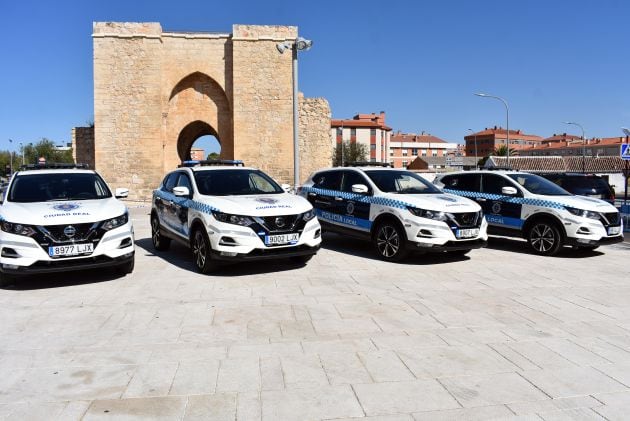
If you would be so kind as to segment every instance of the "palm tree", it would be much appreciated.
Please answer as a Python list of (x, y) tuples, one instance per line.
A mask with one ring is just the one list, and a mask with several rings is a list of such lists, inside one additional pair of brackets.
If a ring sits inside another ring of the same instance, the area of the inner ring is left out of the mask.
[[(507, 153), (508, 149), (506, 145), (501, 145), (496, 148), (495, 149), (491, 155), (498, 156), (507, 156)], [(509, 155), (512, 156), (518, 155), (518, 153), (515, 149), (511, 148), (509, 150)]]

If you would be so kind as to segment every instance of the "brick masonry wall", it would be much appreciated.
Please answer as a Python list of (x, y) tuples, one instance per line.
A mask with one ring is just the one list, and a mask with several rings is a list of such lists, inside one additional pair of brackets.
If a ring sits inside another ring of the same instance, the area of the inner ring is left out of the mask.
[[(213, 134), (219, 139), (222, 158), (243, 159), (248, 165), (260, 167), (281, 182), (291, 183), (293, 178), (292, 117), (292, 72), (290, 50), (281, 55), (275, 47), (278, 42), (297, 38), (297, 28), (288, 26), (233, 25), (233, 34), (163, 32), (159, 23), (126, 23), (96, 22), (93, 28), (94, 58), (94, 165), (112, 187), (129, 187), (131, 199), (147, 199), (166, 173), (176, 167), (184, 150), (201, 134)], [(324, 138), (329, 142), (330, 111), (325, 99), (301, 101), (300, 128), (302, 165), (301, 179), (305, 179), (312, 169), (330, 165), (330, 150), (319, 146)]]
[(83, 163), (88, 164), (90, 168), (95, 168), (94, 157), (94, 127), (76, 127), (72, 129), (72, 146), (73, 158), (76, 163)]

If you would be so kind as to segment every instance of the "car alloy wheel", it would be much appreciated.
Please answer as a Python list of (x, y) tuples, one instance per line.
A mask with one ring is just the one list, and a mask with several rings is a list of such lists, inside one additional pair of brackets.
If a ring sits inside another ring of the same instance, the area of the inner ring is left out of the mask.
[(397, 261), (403, 259), (407, 254), (404, 243), (405, 242), (405, 238), (401, 230), (395, 225), (386, 221), (378, 227), (374, 241), (377, 251), (382, 259), (392, 261)]
[(529, 244), (536, 253), (543, 255), (553, 255), (558, 251), (561, 245), (560, 242), (560, 234), (558, 230), (554, 225), (544, 222), (538, 222), (529, 230)]
[(166, 238), (161, 234), (161, 230), (159, 220), (154, 214), (151, 218), (151, 222), (152, 240), (153, 245), (156, 250), (163, 251), (168, 249), (170, 244), (170, 239)]
[(207, 244), (204, 237), (202, 232), (198, 229), (195, 233), (194, 237), (192, 250), (196, 266), (201, 270), (205, 267), (207, 256)]

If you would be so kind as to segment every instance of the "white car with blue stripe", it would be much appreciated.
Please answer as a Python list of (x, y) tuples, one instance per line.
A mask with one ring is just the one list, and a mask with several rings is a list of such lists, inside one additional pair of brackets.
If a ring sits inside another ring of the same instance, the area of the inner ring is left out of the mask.
[(433, 252), (446, 251), (463, 255), (472, 249), (485, 246), (487, 239), (487, 225), (479, 205), (472, 201), (455, 195), (445, 194), (423, 178), (413, 172), (363, 163), (362, 166), (329, 168), (315, 172), (297, 191), (311, 202), (325, 231), (330, 231), (372, 241), (379, 256), (384, 260), (400, 261), (412, 251)]
[(295, 262), (306, 263), (318, 251), (321, 241), (321, 228), (311, 205), (302, 198), (288, 193), (270, 177), (259, 169), (244, 167), (241, 161), (188, 161), (171, 173), (167, 174), (160, 186), (153, 192), (151, 217), (152, 241), (155, 249), (162, 251), (168, 249), (172, 240), (191, 248), (195, 265), (200, 273), (210, 273), (226, 262), (238, 262), (267, 259), (289, 258)]
[(535, 174), (511, 171), (470, 171), (446, 174), (433, 181), (446, 192), (473, 199), (481, 205), (489, 225), (489, 234), (524, 237), (534, 252), (543, 255), (554, 255), (565, 245), (592, 250), (603, 244), (609, 244), (623, 241), (623, 228), (619, 212), (614, 206), (607, 202), (598, 199), (573, 195), (552, 182)]
[(0, 210), (0, 283), (5, 284), (17, 280), (19, 275), (39, 274), (108, 267), (115, 267), (124, 273), (132, 273), (134, 265), (134, 234), (126, 205), (117, 199), (128, 196), (128, 189), (117, 189), (113, 195), (104, 180), (94, 171), (88, 170), (86, 166), (71, 164), (50, 164), (46, 165), (29, 165), (14, 174), (3, 195)]

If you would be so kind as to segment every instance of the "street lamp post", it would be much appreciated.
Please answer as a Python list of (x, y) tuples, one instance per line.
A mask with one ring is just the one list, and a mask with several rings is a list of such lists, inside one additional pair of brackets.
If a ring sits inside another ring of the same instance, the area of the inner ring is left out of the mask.
[(477, 144), (477, 132), (474, 132), (472, 129), (468, 128), (467, 130), (474, 134), (474, 141), (475, 159), (475, 169), (478, 169), (478, 163)]
[(497, 99), (503, 103), (506, 109), (506, 140), (507, 152), (506, 167), (510, 167), (509, 163), (510, 153), (509, 129), (509, 107), (507, 101), (501, 97), (490, 95), (483, 93), (475, 93), (475, 95), (481, 97)]
[(585, 173), (585, 159), (586, 145), (585, 132), (583, 126), (580, 124), (575, 122), (571, 122), (565, 121), (564, 124), (573, 125), (577, 126), (581, 129), (582, 133), (583, 148), (582, 149), (582, 173)]
[(11, 176), (13, 173), (13, 145), (12, 147), (13, 140), (11, 139), (9, 139), (10, 144), (11, 142), (10, 160), (10, 168)]
[(26, 165), (25, 164), (24, 147), (22, 142), (20, 142), (20, 146), (22, 154), (22, 165)]
[(300, 181), (299, 176), (299, 156), (298, 119), (298, 51), (302, 50), (306, 51), (310, 49), (313, 43), (311, 40), (309, 40), (299, 37), (292, 41), (286, 41), (276, 45), (277, 50), (282, 54), (285, 50), (290, 49), (292, 50), (292, 70), (293, 76), (292, 80), (293, 90), (293, 138), (294, 160), (294, 191), (296, 191)]
[[(627, 207), (628, 185), (628, 179), (629, 175), (628, 160), (625, 160), (625, 168), (624, 173), (625, 177), (624, 196), (624, 207), (627, 213)], [(626, 128), (627, 127), (623, 127), (621, 128), (626, 137), (626, 143), (629, 143), (630, 133), (630, 129)]]

